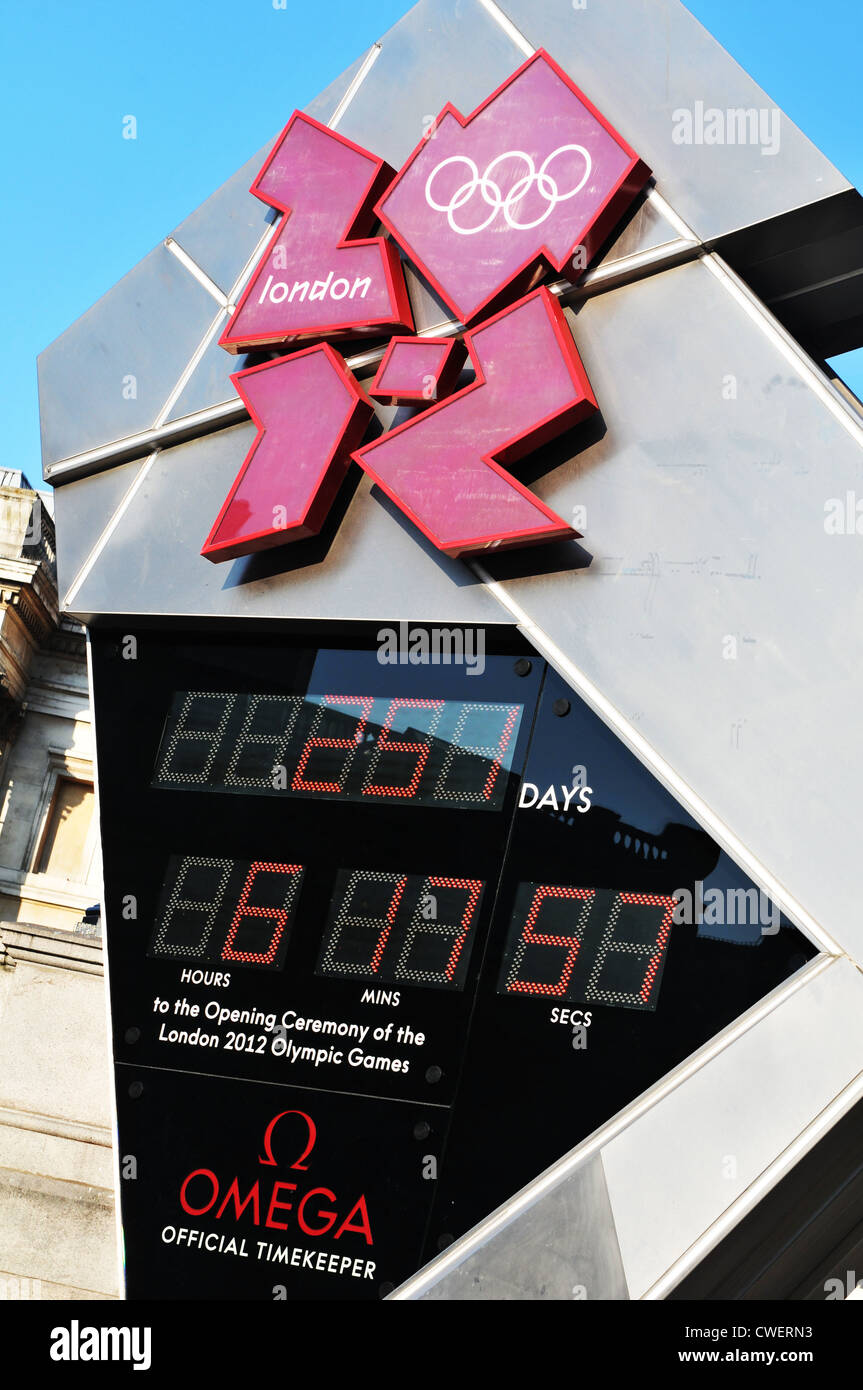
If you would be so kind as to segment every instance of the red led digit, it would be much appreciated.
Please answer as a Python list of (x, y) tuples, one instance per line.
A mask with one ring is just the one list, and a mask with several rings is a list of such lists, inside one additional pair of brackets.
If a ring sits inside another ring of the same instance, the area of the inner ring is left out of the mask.
[[(511, 741), (520, 721), (522, 706), (516, 706), (482, 703), (465, 703), (459, 716), (434, 791), (435, 797), (463, 802), (489, 802)], [(456, 789), (448, 790), (445, 785), (458, 753), (488, 761), (490, 766), (481, 791), (471, 791)], [(497, 744), (473, 745), (461, 741), (469, 718), (473, 715), (492, 713), (503, 715), (503, 725)]]
[[(586, 924), (595, 895), (595, 890), (549, 885), (538, 885), (534, 893), (506, 980), (505, 991), (557, 997), (565, 995), (577, 958)], [(519, 979), (519, 972), (525, 955), (529, 946), (540, 946), (566, 949), (567, 953), (559, 978), (555, 984)], [(582, 903), (573, 935), (564, 935), (533, 932), (543, 903), (547, 899), (570, 900)]]
[[(366, 726), (374, 701), (374, 697), (325, 695), (316, 715), (302, 752), (292, 783), (292, 791), (303, 791), (338, 793), (343, 791), (346, 777), (358, 749), (362, 744)], [(341, 772), (341, 782), (332, 782), (304, 779), (303, 774), (314, 747), (348, 750)], [(326, 717), (326, 713), (329, 708), (342, 705), (359, 706), (362, 712), (355, 732), (351, 738), (336, 739), (317, 737), (316, 732)]]
[[(445, 706), (445, 701), (419, 698), (394, 698), (391, 702), (377, 741), (375, 749), (362, 789), (363, 795), (382, 795), (408, 798), (415, 795), (429, 756), (431, 740)], [(424, 743), (392, 740), (389, 735), (393, 723), (399, 710), (405, 708), (428, 709), (433, 711)], [(388, 752), (416, 754), (417, 761), (410, 782), (406, 785), (389, 785), (372, 782), (382, 755)]]
[[(399, 959), (393, 974), (394, 978), (410, 980), (419, 983), (437, 983), (452, 982), (466, 941), (472, 926), (483, 886), (483, 881), (434, 876), (424, 879), (417, 906), (406, 933)], [(416, 939), (421, 934), (455, 937), (441, 979), (441, 972), (408, 967), (408, 961)], [(466, 904), (458, 924), (444, 923), (425, 919), (422, 911), (423, 903), (433, 887), (464, 890), (467, 894)]]
[[(390, 933), (395, 921), (404, 891), (408, 881), (408, 876), (396, 873), (356, 870), (351, 873), (318, 969), (323, 973), (347, 973), (360, 975), (377, 974)], [(378, 930), (377, 939), (370, 960), (364, 963), (337, 959), (336, 952), (344, 936), (350, 928), (358, 928), (362, 931), (376, 926)], [(350, 911), (357, 887), (362, 883), (383, 884), (392, 887), (391, 897), (383, 917), (354, 914)]]
[(483, 886), (480, 881), (457, 880), (433, 877), (428, 880), (429, 886), (453, 887), (466, 890), (469, 895), (461, 923), (461, 931), (453, 945), (445, 970), (448, 979), (452, 979), (465, 942), (472, 923), (474, 914)]
[(398, 882), (386, 914), (386, 924), (379, 937), (369, 968), (372, 973), (376, 973), (379, 968), (381, 959), (391, 930), (395, 920), (407, 880), (407, 876), (402, 876)]
[(520, 712), (518, 707), (512, 707), (508, 712), (495, 753), (492, 756), (492, 765), (483, 790), (483, 796), (486, 801), (490, 798), (494, 785), (501, 768), (504, 755), (507, 750), (513, 731), (517, 724)]
[[(250, 867), (221, 955), (222, 960), (248, 964), (270, 965), (274, 961), (281, 941), (303, 870), (301, 865), (255, 862)], [(267, 951), (251, 952), (235, 950), (234, 943), (243, 917), (273, 919), (273, 931)], [(263, 873), (290, 875), (290, 881), (281, 907), (270, 907), (250, 905), (248, 901), (256, 876)]]
[[(656, 1005), (650, 1000), (656, 989), (658, 972), (661, 968), (671, 929), (676, 901), (673, 897), (631, 892), (620, 892), (615, 898), (591, 972), (585, 995), (586, 1000), (628, 1007), (650, 1009)], [(615, 934), (622, 907), (627, 905), (660, 910), (660, 917), (654, 941), (648, 944), (618, 939)], [(616, 983), (613, 973), (607, 970), (608, 957), (614, 954), (648, 958), (641, 986), (636, 990), (609, 987)], [(600, 987), (599, 982), (604, 969), (606, 978), (604, 987)]]

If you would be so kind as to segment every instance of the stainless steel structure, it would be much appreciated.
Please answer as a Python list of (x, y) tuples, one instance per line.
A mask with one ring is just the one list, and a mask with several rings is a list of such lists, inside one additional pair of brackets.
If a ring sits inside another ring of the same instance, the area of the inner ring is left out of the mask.
[[(263, 149), (43, 354), (39, 364), (45, 477), (56, 486), (61, 603), (86, 623), (108, 614), (514, 623), (814, 942), (822, 953), (808, 967), (397, 1291), (395, 1298), (505, 1298), (664, 1297), (863, 1094), (863, 919), (858, 898), (855, 818), (863, 775), (857, 720), (863, 670), (859, 538), (824, 526), (830, 503), (863, 490), (863, 409), (831, 380), (822, 358), (861, 341), (863, 318), (863, 200), (782, 112), (776, 150), (758, 143), (676, 144), (673, 113), (703, 105), (775, 113), (769, 99), (676, 0), (502, 0), (422, 0), (308, 109), (398, 167), (446, 100), (468, 112), (539, 44), (551, 53), (654, 169), (656, 185), (577, 291), (558, 286), (604, 418), (591, 443), (572, 458), (555, 454), (532, 486), (561, 516), (586, 515), (581, 567), (563, 567), (555, 548), (468, 567), (436, 553), (364, 478), (344, 513), (319, 541), (217, 567), (199, 557), (200, 546), (254, 433), (227, 378), (238, 367), (215, 343), (270, 225), (265, 207), (247, 193)], [(409, 274), (417, 327), (446, 334), (458, 329), (429, 288)], [(126, 375), (137, 378), (134, 399), (122, 395)]]

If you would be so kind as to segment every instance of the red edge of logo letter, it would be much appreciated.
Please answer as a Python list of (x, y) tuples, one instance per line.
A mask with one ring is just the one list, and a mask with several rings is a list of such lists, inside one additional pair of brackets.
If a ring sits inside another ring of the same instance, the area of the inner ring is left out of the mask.
[(294, 112), (250, 190), (256, 197), (284, 213), (219, 341), (221, 346), (234, 353), (261, 347), (280, 347), (309, 338), (342, 337), (414, 327), (398, 249), (390, 239), (366, 236), (375, 224), (374, 204), (394, 177), (394, 171), (384, 161), (301, 112)]
[[(428, 137), (421, 141), (375, 207), (379, 218), (461, 321), (468, 324), (499, 306), (504, 291), (522, 295), (536, 284), (544, 262), (577, 281), (652, 172), (547, 53), (540, 48), (466, 119), (450, 102), (443, 109)], [(577, 267), (571, 264), (577, 247), (582, 251)]]

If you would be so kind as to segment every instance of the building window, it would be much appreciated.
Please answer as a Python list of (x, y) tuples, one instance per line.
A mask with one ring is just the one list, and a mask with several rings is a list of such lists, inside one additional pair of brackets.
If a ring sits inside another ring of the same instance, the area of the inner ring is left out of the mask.
[(61, 776), (56, 781), (35, 871), (82, 882), (87, 876), (88, 861), (91, 856), (90, 834), (94, 805), (93, 784)]

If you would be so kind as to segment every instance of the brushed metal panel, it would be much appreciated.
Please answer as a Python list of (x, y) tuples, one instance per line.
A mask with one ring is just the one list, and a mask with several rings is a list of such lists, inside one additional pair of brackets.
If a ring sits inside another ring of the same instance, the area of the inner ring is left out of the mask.
[[(463, 566), (440, 555), (403, 520), (400, 513), (354, 469), (350, 481), (359, 482), (340, 523), (338, 502), (321, 538), (217, 566), (200, 556), (200, 548), (255, 435), (249, 422), (159, 453), (129, 507), (120, 519), (105, 548), (69, 606), (76, 614), (143, 613), (252, 617), (339, 618), (384, 622), (399, 618), (461, 622), (507, 622), (501, 606)], [(74, 505), (86, 511), (90, 477), (75, 484)], [(65, 525), (74, 531), (77, 517), (70, 512)]]
[(222, 291), (228, 298), (243, 269), (276, 217), (274, 211), (250, 193), (249, 188), (264, 163), (276, 136), (276, 131), (266, 144), (169, 234)]
[(505, 1226), (492, 1241), (469, 1256), (454, 1269), (446, 1271), (435, 1284), (417, 1297), (422, 1301), (498, 1300), (503, 1301), (628, 1299), (628, 1292), (601, 1160), (599, 1153), (587, 1156), (547, 1197)]
[(43, 467), (74, 454), (152, 426), (214, 317), (214, 300), (166, 248), (160, 244), (40, 355), (38, 365)]
[(442, 324), (452, 323), (453, 313), (409, 260), (403, 259), (403, 266), (416, 332), (421, 334)]
[(614, 233), (605, 254), (597, 259), (597, 263), (609, 264), (625, 257), (672, 243), (679, 239), (679, 233), (644, 193), (638, 197), (618, 232)]
[(324, 124), (329, 124), (337, 108), (347, 92), (352, 82), (357, 78), (364, 64), (372, 53), (371, 46), (353, 62), (304, 108), (307, 114)]
[(421, 0), (382, 37), (380, 54), (340, 120), (338, 132), (375, 152), (397, 169), (418, 144), (444, 105), (450, 100), (467, 114), (523, 62), (525, 54), (476, 0)]
[(57, 489), (53, 492), (57, 538), (58, 590), (61, 607), (65, 595), (131, 485), (144, 465), (144, 460), (135, 460)]
[(237, 394), (230, 380), (230, 375), (241, 370), (259, 360), (263, 360), (264, 354), (253, 356), (248, 354), (232, 355), (217, 343), (225, 321), (224, 317), (167, 417), (168, 421), (177, 420), (188, 414), (225, 402), (237, 399)]
[(774, 109), (774, 103), (678, 0), (592, 0), (576, 8), (570, 0), (500, 0), (500, 8), (534, 47), (545, 47), (653, 169), (659, 190), (704, 241), (846, 189), (847, 181), (783, 112), (779, 119), (779, 148), (776, 154), (761, 154), (771, 146), (769, 125), (767, 144), (675, 144), (672, 138), (672, 112), (702, 103), (704, 109)]
[(569, 321), (603, 415), (604, 433), (585, 449), (563, 442), (534, 457), (528, 479), (542, 499), (585, 534), (582, 543), (487, 562), (487, 568), (531, 618), (836, 941), (863, 959), (863, 930), (856, 873), (863, 750), (856, 736), (863, 671), (863, 597), (858, 536), (825, 531), (825, 504), (861, 493), (863, 450), (818, 393), (804, 367), (699, 260), (586, 301)]
[(626, 1277), (632, 1298), (640, 1298), (817, 1116), (863, 1069), (863, 977), (847, 960), (836, 960), (774, 1009), (602, 1148), (602, 1159)]

